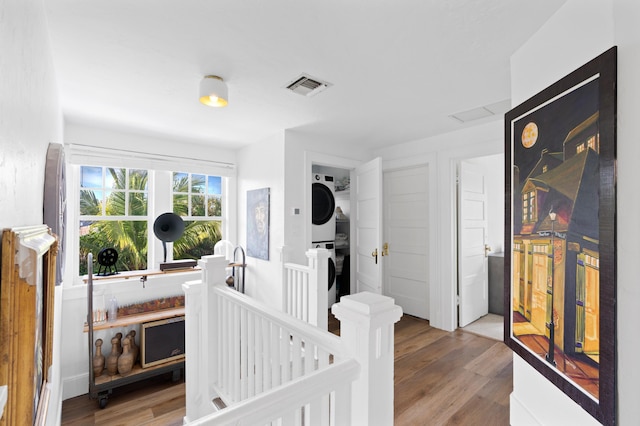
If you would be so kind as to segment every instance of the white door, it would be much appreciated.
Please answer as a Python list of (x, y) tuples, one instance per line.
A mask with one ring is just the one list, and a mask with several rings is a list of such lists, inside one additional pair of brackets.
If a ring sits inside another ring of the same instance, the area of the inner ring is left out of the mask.
[(384, 242), (388, 243), (388, 256), (384, 256), (384, 294), (394, 298), (397, 304), (404, 308), (402, 312), (425, 319), (429, 319), (428, 252), (428, 165), (415, 167), (384, 173)]
[(487, 200), (485, 177), (480, 168), (463, 161), (460, 165), (459, 174), (458, 197), (458, 280), (459, 302), (459, 326), (463, 327), (488, 313), (488, 253), (485, 249), (487, 235), (486, 198)]
[(381, 158), (377, 158), (369, 162), (357, 167), (354, 171), (352, 182), (351, 191), (355, 191), (355, 213), (356, 217), (355, 224), (355, 292), (369, 291), (380, 294), (382, 290), (382, 198), (382, 173)]

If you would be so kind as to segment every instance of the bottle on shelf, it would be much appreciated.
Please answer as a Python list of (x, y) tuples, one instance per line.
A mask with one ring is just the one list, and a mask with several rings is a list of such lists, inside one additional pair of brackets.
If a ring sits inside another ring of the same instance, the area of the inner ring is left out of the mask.
[(115, 296), (112, 296), (109, 302), (108, 317), (108, 322), (112, 322), (117, 320), (118, 306)]

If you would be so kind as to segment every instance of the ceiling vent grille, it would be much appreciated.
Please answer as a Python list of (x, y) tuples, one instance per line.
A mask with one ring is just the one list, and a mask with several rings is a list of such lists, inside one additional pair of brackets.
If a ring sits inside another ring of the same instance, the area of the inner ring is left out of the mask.
[(292, 80), (284, 86), (288, 90), (292, 92), (300, 95), (309, 97), (313, 96), (331, 86), (332, 84), (310, 76), (306, 74), (301, 74), (301, 75)]
[(496, 115), (502, 115), (511, 109), (511, 99), (506, 99), (501, 101), (469, 110), (458, 113), (448, 116), (463, 123)]

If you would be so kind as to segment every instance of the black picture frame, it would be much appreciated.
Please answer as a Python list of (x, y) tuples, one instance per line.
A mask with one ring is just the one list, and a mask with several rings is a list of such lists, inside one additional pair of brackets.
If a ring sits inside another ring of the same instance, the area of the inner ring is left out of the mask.
[(601, 423), (611, 425), (616, 423), (616, 125), (617, 47), (613, 47), (511, 110), (505, 116), (505, 256), (504, 341), (511, 349)]

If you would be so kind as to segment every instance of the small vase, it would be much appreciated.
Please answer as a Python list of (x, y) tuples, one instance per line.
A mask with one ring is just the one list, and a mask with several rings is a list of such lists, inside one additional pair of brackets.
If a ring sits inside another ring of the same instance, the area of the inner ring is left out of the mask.
[(136, 344), (135, 339), (136, 332), (135, 330), (131, 330), (128, 334), (130, 346), (130, 350), (133, 356), (133, 360), (134, 364), (136, 363), (138, 358), (139, 352), (139, 346)]
[(123, 351), (122, 355), (118, 358), (117, 363), (117, 368), (120, 375), (125, 376), (131, 372), (133, 365), (134, 360), (133, 359), (133, 355), (130, 350), (130, 343), (129, 337), (125, 337), (123, 341)]
[(94, 378), (101, 376), (105, 366), (105, 358), (101, 351), (101, 347), (103, 343), (103, 339), (97, 339), (95, 343), (96, 349), (93, 359), (93, 368)]
[(109, 355), (106, 359), (106, 366), (108, 374), (112, 376), (117, 374), (118, 366), (118, 359), (120, 355), (118, 351), (118, 338), (114, 336), (111, 340), (112, 347)]

